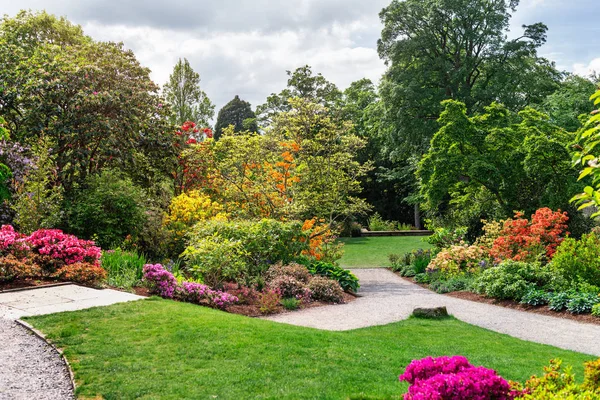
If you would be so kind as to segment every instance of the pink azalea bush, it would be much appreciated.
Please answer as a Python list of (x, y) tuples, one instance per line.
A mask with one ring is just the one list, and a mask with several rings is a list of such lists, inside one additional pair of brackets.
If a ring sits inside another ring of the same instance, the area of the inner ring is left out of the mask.
[(0, 254), (5, 254), (11, 253), (16, 249), (25, 250), (27, 247), (24, 241), (25, 236), (14, 230), (14, 228), (10, 225), (3, 225), (0, 229)]
[(149, 284), (152, 291), (164, 298), (177, 299), (188, 302), (197, 303), (207, 302), (208, 304), (222, 309), (239, 301), (237, 297), (222, 291), (212, 289), (206, 285), (193, 282), (183, 282), (179, 283), (173, 274), (167, 270), (160, 264), (146, 264), (143, 270), (144, 275), (143, 279)]
[(63, 261), (67, 265), (83, 262), (99, 265), (101, 255), (101, 251), (100, 247), (96, 246), (94, 241), (82, 240), (73, 235), (63, 233), (60, 229), (41, 229), (34, 232), (24, 240), (29, 244), (32, 251), (41, 255), (49, 256), (55, 259)]
[(494, 371), (483, 367), (476, 367), (469, 363), (465, 357), (460, 356), (444, 357), (435, 358), (429, 357), (419, 360), (413, 360), (399, 378), (401, 381), (405, 381), (411, 384), (408, 391), (404, 396), (404, 400), (460, 400), (464, 399), (481, 400), (513, 400), (518, 393), (513, 392), (509, 383)]

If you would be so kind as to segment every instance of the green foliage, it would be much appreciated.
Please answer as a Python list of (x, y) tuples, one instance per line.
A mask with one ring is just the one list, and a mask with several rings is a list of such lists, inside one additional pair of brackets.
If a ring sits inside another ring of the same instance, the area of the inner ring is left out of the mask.
[(558, 247), (550, 266), (554, 270), (568, 282), (586, 282), (592, 285), (600, 286), (600, 239), (596, 233), (591, 233), (582, 236), (580, 240), (566, 237)]
[(448, 247), (461, 244), (465, 239), (468, 229), (467, 227), (459, 227), (454, 229), (448, 228), (436, 228), (433, 234), (425, 239), (426, 242), (434, 246), (436, 249), (441, 250)]
[(141, 231), (146, 220), (145, 192), (130, 179), (115, 171), (105, 170), (101, 174), (88, 177), (84, 186), (77, 193), (70, 207), (68, 223), (69, 229), (79, 236), (88, 239), (94, 238), (101, 247), (108, 248), (120, 245), (128, 235), (137, 236)]
[(246, 131), (253, 132), (258, 132), (258, 127), (256, 121), (256, 116), (251, 107), (250, 103), (241, 99), (236, 94), (235, 98), (228, 103), (219, 111), (215, 127), (214, 136), (215, 140), (219, 139), (223, 133), (224, 129), (233, 124), (233, 132), (242, 132)]
[(60, 209), (63, 198), (63, 189), (57, 178), (56, 156), (52, 154), (52, 150), (55, 145), (49, 137), (41, 137), (32, 147), (32, 152), (36, 160), (35, 167), (29, 170), (20, 184), (16, 185), (16, 191), (12, 207), (16, 214), (15, 222), (21, 232), (28, 234), (41, 228), (55, 228), (59, 222), (61, 217)]
[(206, 127), (210, 126), (209, 121), (213, 118), (215, 107), (206, 94), (200, 87), (200, 75), (192, 69), (187, 59), (180, 58), (174, 67), (173, 71), (163, 89), (164, 94), (171, 107), (170, 121), (173, 125), (180, 126), (186, 122), (191, 121), (202, 127)]
[(553, 275), (548, 269), (536, 263), (528, 263), (512, 261), (508, 260), (497, 266), (483, 271), (475, 280), (472, 286), (475, 292), (491, 297), (499, 299), (509, 299), (520, 301), (527, 293), (531, 289), (541, 289), (548, 288), (553, 280)]
[(401, 273), (402, 276), (413, 276), (416, 274), (424, 273), (431, 260), (433, 255), (431, 250), (417, 249), (402, 255), (402, 256), (394, 254), (389, 255), (389, 259), (393, 270)]
[(272, 264), (279, 262), (286, 264), (298, 258), (304, 250), (308, 249), (308, 241), (307, 234), (302, 229), (302, 224), (298, 222), (283, 222), (275, 220), (264, 219), (260, 221), (208, 221), (195, 226), (189, 236), (189, 245), (182, 255), (186, 261), (187, 267), (191, 273), (200, 275), (209, 286), (217, 286), (229, 280), (241, 283), (252, 280), (263, 274)]
[(594, 305), (600, 302), (600, 298), (597, 293), (575, 293), (569, 297), (570, 299), (566, 307), (569, 312), (575, 314), (587, 314), (591, 313)]
[(474, 278), (471, 276), (464, 275), (466, 276), (461, 276), (453, 277), (446, 279), (433, 280), (430, 284), (430, 289), (438, 293), (450, 293), (452, 292), (468, 290), (472, 283)]
[(301, 300), (292, 297), (290, 298), (283, 298), (281, 301), (281, 305), (287, 310), (292, 311), (297, 310), (300, 306), (302, 302)]
[(533, 306), (539, 306), (543, 305), (548, 304), (549, 295), (547, 291), (533, 288), (530, 288), (521, 299), (521, 303)]
[(318, 275), (323, 276), (338, 282), (344, 291), (349, 292), (356, 293), (360, 287), (358, 278), (348, 270), (342, 268), (332, 263), (317, 261), (311, 263), (308, 267), (309, 272), (314, 275)]
[(593, 106), (589, 99), (596, 89), (596, 85), (589, 79), (572, 74), (570, 74), (560, 83), (560, 87), (553, 93), (546, 97), (541, 106), (542, 110), (549, 116), (552, 123), (565, 129), (569, 132), (577, 132), (583, 125), (579, 118), (582, 114), (589, 115), (593, 110)]
[(592, 309), (591, 314), (595, 316), (600, 317), (600, 303), (596, 304), (592, 307)]
[(600, 171), (597, 153), (597, 147), (600, 142), (600, 110), (597, 109), (600, 104), (600, 88), (590, 97), (593, 102), (596, 109), (589, 118), (582, 129), (579, 131), (577, 139), (580, 145), (575, 146), (575, 151), (573, 157), (573, 164), (582, 168), (579, 175), (579, 180), (585, 179), (591, 182), (591, 186), (585, 186), (583, 192), (570, 199), (578, 205), (580, 210), (595, 206), (596, 210), (590, 216), (595, 217), (600, 216), (600, 189)]
[(135, 251), (126, 251), (119, 248), (113, 250), (103, 251), (101, 259), (101, 265), (107, 272), (107, 278), (106, 283), (111, 286), (128, 289), (139, 284), (143, 276), (143, 268), (147, 261), (145, 257)]
[[(527, 215), (539, 208), (568, 209), (570, 195), (580, 189), (576, 181), (576, 174), (569, 160), (569, 147), (573, 139), (572, 135), (550, 122), (549, 117), (531, 108), (527, 108), (517, 114), (513, 114), (505, 107), (496, 103), (486, 107), (484, 112), (472, 117), (468, 117), (466, 105), (452, 99), (443, 102), (444, 109), (439, 119), (441, 127), (432, 139), (430, 148), (421, 161), (418, 172), (421, 182), (421, 192), (428, 215), (439, 223), (469, 223), (471, 230), (480, 229), (480, 219), (500, 219), (512, 216), (514, 210), (523, 210)], [(574, 218), (577, 213), (569, 213)]]
[(414, 275), (414, 279), (416, 283), (423, 284), (430, 284), (432, 281), (432, 275), (428, 273), (422, 273)]
[(149, 186), (158, 179), (168, 176), (175, 157), (171, 147), (172, 137), (164, 134), (172, 129), (164, 117), (169, 113), (158, 95), (158, 88), (149, 78), (150, 70), (139, 65), (132, 51), (126, 50), (123, 44), (96, 42), (84, 35), (80, 27), (46, 13), (21, 12), (14, 18), (4, 17), (0, 24), (0, 46), (5, 50), (0, 53), (0, 79), (2, 83), (0, 115), (7, 120), (12, 139), (22, 143), (35, 141), (42, 133), (53, 142), (51, 155), (56, 158), (59, 180), (69, 198), (75, 183), (83, 183), (88, 176), (108, 167), (126, 170), (133, 179)]
[(588, 400), (600, 398), (600, 360), (585, 362), (584, 380), (582, 384), (578, 383), (572, 371), (572, 367), (562, 368), (562, 360), (558, 359), (553, 359), (548, 367), (544, 367), (544, 375), (540, 377), (532, 376), (525, 384), (525, 394), (519, 397), (519, 399), (530, 400), (536, 400), (540, 399), (549, 400), (560, 400), (564, 399), (575, 400)]
[(287, 71), (288, 78), (287, 87), (278, 94), (272, 93), (267, 99), (266, 103), (258, 106), (256, 110), (257, 116), (263, 127), (267, 126), (272, 123), (278, 114), (291, 111), (294, 107), (289, 102), (289, 98), (300, 98), (312, 103), (318, 104), (331, 109), (341, 98), (341, 93), (335, 85), (327, 80), (319, 73), (314, 75), (310, 66), (306, 65), (298, 68), (294, 71)]
[(571, 298), (572, 293), (564, 292), (555, 292), (548, 295), (548, 301), (549, 309), (553, 311), (561, 311), (567, 308)]

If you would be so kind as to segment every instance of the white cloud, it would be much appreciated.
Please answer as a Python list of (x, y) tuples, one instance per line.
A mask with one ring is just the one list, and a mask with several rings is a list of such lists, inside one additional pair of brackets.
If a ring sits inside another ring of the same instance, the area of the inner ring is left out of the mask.
[(586, 77), (596, 74), (600, 74), (600, 57), (593, 59), (587, 64), (577, 63), (573, 65), (573, 72), (578, 75)]

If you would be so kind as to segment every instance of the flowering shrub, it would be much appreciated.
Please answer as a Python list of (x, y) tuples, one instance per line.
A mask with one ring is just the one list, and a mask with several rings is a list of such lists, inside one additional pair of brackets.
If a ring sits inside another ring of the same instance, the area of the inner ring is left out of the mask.
[(468, 229), (467, 227), (459, 227), (455, 229), (443, 228), (436, 228), (431, 236), (427, 237), (426, 240), (428, 243), (434, 246), (439, 250), (449, 247), (453, 245), (459, 245), (464, 244), (465, 239)]
[(271, 314), (276, 312), (282, 299), (281, 294), (276, 290), (265, 288), (258, 296), (258, 301), (259, 311), (263, 314)]
[(144, 281), (148, 282), (151, 290), (162, 297), (172, 299), (177, 299), (198, 304), (204, 303), (219, 308), (225, 308), (229, 305), (237, 303), (239, 300), (236, 296), (222, 291), (212, 289), (208, 286), (200, 283), (194, 282), (183, 281), (179, 283), (173, 274), (167, 270), (160, 264), (149, 264), (144, 267)]
[(512, 392), (509, 383), (494, 371), (483, 367), (473, 367), (465, 357), (457, 356), (453, 357), (442, 357), (436, 358), (428, 357), (421, 360), (413, 360), (406, 369), (405, 373), (398, 378), (402, 381), (406, 381), (411, 384), (407, 393), (404, 397), (405, 400), (461, 400), (465, 399), (488, 400), (505, 400), (513, 399), (516, 394)]
[(480, 220), (483, 224), (482, 230), (484, 234), (477, 238), (474, 244), (487, 250), (487, 251), (491, 250), (496, 239), (500, 236), (505, 222), (504, 220), (498, 221), (494, 221)]
[(344, 303), (343, 292), (341, 287), (338, 282), (324, 277), (316, 276), (311, 279), (308, 285), (308, 287), (312, 293), (312, 298), (315, 300), (319, 300), (327, 302), (336, 303)]
[(98, 265), (84, 262), (78, 262), (72, 264), (66, 265), (56, 271), (53, 276), (63, 280), (89, 285), (97, 285), (107, 278), (107, 273), (103, 268)]
[(216, 202), (212, 201), (210, 197), (196, 190), (193, 190), (179, 195), (172, 199), (169, 208), (169, 213), (165, 216), (164, 225), (173, 238), (172, 250), (174, 254), (180, 254), (184, 249), (184, 238), (193, 225), (199, 222), (211, 219), (226, 221), (228, 217), (221, 205)]
[(238, 298), (238, 303), (243, 304), (251, 304), (255, 302), (258, 298), (258, 292), (254, 288), (245, 286), (235, 283), (225, 283), (223, 290), (228, 293)]
[(3, 225), (0, 229), (0, 254), (8, 254), (14, 252), (15, 249), (19, 249), (26, 250), (28, 247), (23, 240), (25, 236), (14, 230), (13, 226), (9, 225)]
[(488, 256), (481, 247), (473, 245), (469, 246), (459, 245), (454, 245), (441, 251), (432, 259), (427, 268), (427, 272), (439, 272), (444, 276), (455, 276), (467, 273), (474, 273), (480, 270), (483, 264), (480, 262), (485, 260)]
[(31, 278), (41, 276), (42, 272), (39, 266), (26, 260), (20, 260), (10, 254), (9, 256), (0, 257), (0, 281), (6, 281), (14, 279), (18, 279)]
[(566, 231), (568, 218), (567, 213), (559, 211), (554, 212), (548, 208), (540, 208), (532, 216), (530, 221), (522, 217), (524, 213), (516, 212), (514, 219), (509, 219), (505, 221), (499, 236), (494, 241), (490, 253), (497, 261), (508, 259), (519, 261), (533, 261), (540, 256), (544, 256), (551, 260), (557, 247), (564, 238), (561, 236), (568, 234)]
[[(302, 231), (308, 235), (308, 248), (301, 253), (319, 261), (334, 262), (343, 256), (343, 244), (338, 242), (337, 241), (337, 237), (328, 224), (322, 219), (313, 218), (309, 220), (305, 220), (302, 227)], [(306, 239), (302, 238), (299, 240), (303, 241)]]
[(289, 275), (282, 275), (275, 278), (268, 283), (268, 287), (273, 290), (277, 291), (283, 298), (295, 298), (299, 299), (310, 300), (311, 296), (311, 291), (307, 288), (306, 284)]
[(271, 281), (279, 277), (284, 276), (290, 276), (300, 282), (304, 283), (308, 283), (311, 277), (308, 269), (304, 266), (294, 262), (284, 265), (280, 262), (270, 267), (265, 274), (265, 278), (267, 281)]
[(157, 294), (162, 297), (171, 299), (174, 298), (177, 287), (177, 281), (173, 274), (165, 269), (161, 264), (148, 264), (144, 266), (143, 273), (144, 275), (143, 280), (148, 283), (152, 292)]
[(98, 265), (101, 255), (101, 249), (95, 245), (93, 241), (82, 240), (73, 235), (66, 234), (57, 229), (41, 229), (32, 233), (32, 234), (24, 240), (29, 244), (32, 251), (41, 255), (46, 255), (59, 260), (63, 261), (66, 265), (83, 262)]

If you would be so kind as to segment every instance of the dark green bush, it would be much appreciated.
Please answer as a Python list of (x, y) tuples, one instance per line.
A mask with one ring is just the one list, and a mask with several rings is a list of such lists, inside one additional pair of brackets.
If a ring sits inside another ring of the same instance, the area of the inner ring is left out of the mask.
[(567, 309), (570, 313), (577, 314), (587, 314), (591, 313), (594, 305), (600, 302), (600, 298), (597, 294), (589, 293), (578, 293), (572, 295), (567, 305)]
[(547, 289), (553, 280), (553, 274), (546, 268), (537, 263), (531, 263), (519, 262), (508, 260), (497, 266), (483, 271), (475, 280), (472, 286), (475, 292), (491, 297), (501, 299), (511, 299), (520, 301), (527, 292), (531, 289)]
[(567, 306), (571, 298), (571, 294), (566, 292), (555, 292), (548, 295), (548, 301), (549, 309), (553, 311), (561, 311), (567, 308)]
[(146, 220), (145, 192), (134, 184), (132, 180), (115, 171), (105, 170), (99, 175), (92, 175), (85, 181), (85, 186), (78, 191), (68, 210), (68, 229), (77, 236), (87, 239), (93, 239), (103, 248), (117, 247), (130, 235), (135, 237), (141, 230)]
[(535, 289), (531, 288), (533, 289), (528, 290), (522, 298), (520, 303), (535, 306), (539, 306), (543, 305), (548, 304), (549, 293), (544, 290)]
[(360, 287), (358, 278), (349, 271), (342, 268), (334, 264), (320, 261), (316, 261), (311, 263), (308, 267), (309, 272), (313, 275), (320, 275), (337, 281), (344, 291), (349, 292), (356, 293)]
[(422, 284), (428, 284), (432, 282), (432, 278), (430, 274), (426, 273), (422, 273), (420, 274), (416, 274), (414, 277), (415, 282)]

